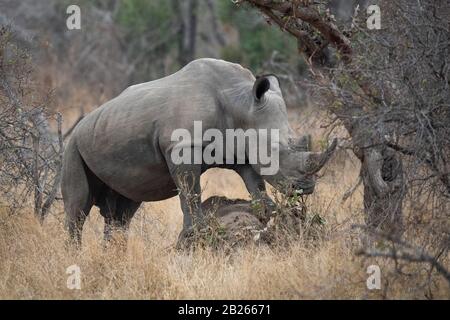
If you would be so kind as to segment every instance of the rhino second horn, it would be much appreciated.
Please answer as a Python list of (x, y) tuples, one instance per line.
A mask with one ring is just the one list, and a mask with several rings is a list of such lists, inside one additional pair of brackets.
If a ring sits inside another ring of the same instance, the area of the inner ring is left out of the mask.
[(330, 146), (323, 152), (314, 153), (310, 153), (308, 160), (308, 163), (306, 168), (306, 172), (310, 174), (313, 174), (319, 171), (326, 163), (331, 157), (335, 150), (337, 146), (337, 139), (335, 138)]

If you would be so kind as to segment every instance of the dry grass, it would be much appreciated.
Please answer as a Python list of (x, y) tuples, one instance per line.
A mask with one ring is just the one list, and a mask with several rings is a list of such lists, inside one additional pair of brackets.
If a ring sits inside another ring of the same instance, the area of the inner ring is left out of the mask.
[[(285, 246), (277, 248), (250, 246), (239, 248), (230, 254), (220, 251), (201, 249), (189, 251), (178, 251), (174, 247), (182, 222), (182, 214), (177, 198), (155, 203), (146, 203), (132, 221), (126, 254), (113, 248), (104, 249), (102, 241), (103, 233), (103, 222), (97, 210), (93, 209), (85, 225), (82, 250), (77, 253), (66, 249), (65, 244), (67, 236), (62, 224), (63, 216), (62, 208), (55, 208), (42, 227), (30, 212), (9, 217), (0, 205), (0, 299), (257, 299), (396, 299), (413, 298), (422, 299), (431, 294), (433, 298), (449, 298), (449, 288), (440, 276), (433, 275), (430, 282), (424, 265), (411, 265), (399, 276), (392, 262), (379, 259), (367, 259), (355, 256), (355, 252), (360, 246), (359, 236), (349, 226), (363, 221), (361, 188), (343, 205), (340, 200), (345, 191), (355, 183), (358, 171), (357, 162), (342, 154), (332, 159), (319, 182), (316, 193), (308, 198), (310, 213), (316, 213), (326, 219), (326, 231), (322, 238), (315, 240), (296, 240)], [(203, 200), (215, 194), (232, 198), (249, 198), (244, 185), (236, 173), (224, 170), (211, 170), (202, 177)], [(315, 136), (323, 136), (317, 111), (311, 109), (302, 113), (306, 118), (298, 118), (298, 112), (291, 112), (295, 129), (300, 133), (308, 132)], [(382, 290), (368, 290), (366, 286), (367, 266), (377, 264), (381, 268)], [(82, 279), (81, 290), (69, 290), (66, 285), (67, 277), (66, 268), (75, 264), (80, 267)], [(72, 118), (79, 116), (75, 111)]]
[[(61, 222), (63, 213), (54, 213), (41, 227), (31, 214), (7, 216), (3, 209), (0, 222), (0, 298), (45, 299), (194, 299), (202, 298), (223, 299), (306, 299), (417, 298), (425, 298), (424, 292), (429, 289), (419, 287), (426, 277), (425, 273), (416, 277), (396, 275), (390, 262), (356, 257), (354, 253), (360, 244), (357, 235), (349, 231), (350, 224), (361, 222), (361, 196), (358, 192), (344, 207), (340, 203), (339, 197), (353, 181), (354, 176), (323, 178), (319, 185), (318, 192), (309, 199), (310, 207), (327, 219), (327, 235), (313, 243), (301, 240), (293, 242), (287, 247), (273, 248), (252, 246), (238, 249), (231, 254), (205, 249), (189, 251), (177, 251), (173, 247), (181, 226), (182, 215), (176, 198), (164, 202), (148, 204), (139, 212), (133, 221), (127, 250), (124, 254), (112, 248), (105, 250), (101, 244), (103, 224), (97, 211), (92, 211), (85, 227), (83, 246), (80, 252), (68, 252), (65, 247), (66, 236)], [(204, 197), (214, 194), (236, 197), (246, 196), (243, 184), (235, 175), (228, 172), (212, 172), (204, 178)], [(372, 264), (379, 264), (382, 272), (382, 290), (367, 290), (366, 285), (366, 267)], [(80, 265), (82, 275), (82, 290), (69, 290), (66, 286), (67, 277), (66, 268), (74, 264)], [(432, 297), (448, 297), (448, 289), (440, 277), (435, 277)], [(339, 180), (339, 188), (334, 187)], [(234, 185), (233, 189), (224, 187)]]

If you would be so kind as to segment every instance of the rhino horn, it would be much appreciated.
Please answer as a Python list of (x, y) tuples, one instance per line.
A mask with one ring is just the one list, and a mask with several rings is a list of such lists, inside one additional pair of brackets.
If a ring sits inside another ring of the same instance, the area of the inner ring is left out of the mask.
[(332, 143), (325, 151), (321, 152), (312, 152), (309, 154), (308, 161), (306, 165), (305, 171), (310, 174), (313, 174), (319, 171), (326, 163), (331, 157), (336, 148), (337, 144), (337, 139), (335, 138)]

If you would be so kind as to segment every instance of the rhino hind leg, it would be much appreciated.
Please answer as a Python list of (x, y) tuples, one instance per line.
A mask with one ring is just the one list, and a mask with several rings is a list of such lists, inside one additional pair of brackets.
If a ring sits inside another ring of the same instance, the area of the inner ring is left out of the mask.
[(105, 222), (104, 233), (104, 239), (107, 244), (111, 240), (116, 238), (115, 235), (122, 238), (125, 245), (126, 241), (127, 231), (131, 221), (131, 220), (138, 209), (141, 203), (133, 201), (119, 194), (112, 189), (108, 189), (105, 193), (104, 197), (99, 205), (101, 214), (104, 218)]
[(87, 168), (76, 147), (76, 146), (72, 139), (67, 146), (64, 157), (65, 157), (62, 172), (62, 178), (61, 189), (64, 201), (65, 213), (66, 211), (65, 223), (68, 230), (71, 241), (77, 246), (81, 246), (82, 231), (85, 220), (91, 209), (93, 204), (93, 199), (90, 188)]

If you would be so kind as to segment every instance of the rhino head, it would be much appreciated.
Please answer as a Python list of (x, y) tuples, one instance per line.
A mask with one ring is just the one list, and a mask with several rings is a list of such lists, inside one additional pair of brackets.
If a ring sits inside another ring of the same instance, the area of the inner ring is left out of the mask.
[(314, 191), (316, 180), (316, 174), (326, 163), (331, 157), (337, 145), (337, 141), (335, 138), (332, 143), (325, 151), (321, 152), (296, 151), (295, 146), (291, 146), (285, 149), (280, 149), (280, 167), (278, 173), (273, 176), (264, 177), (268, 182), (274, 186), (284, 186), (287, 184), (288, 187), (302, 194), (310, 194)]
[[(236, 109), (245, 110), (239, 114), (240, 122), (240, 126), (247, 126), (248, 128), (265, 129), (278, 129), (279, 135), (278, 141), (269, 141), (269, 144), (276, 144), (278, 149), (279, 158), (278, 163), (279, 163), (278, 170), (273, 174), (266, 175), (262, 174), (264, 179), (273, 186), (277, 188), (281, 186), (296, 190), (303, 194), (310, 194), (314, 191), (316, 180), (316, 173), (323, 167), (333, 154), (337, 144), (336, 138), (324, 152), (310, 152), (302, 140), (294, 138), (294, 132), (289, 125), (286, 106), (280, 87), (279, 79), (273, 75), (267, 75), (256, 78), (251, 88), (251, 94), (247, 94), (245, 100), (250, 107), (240, 107)], [(261, 174), (263, 166), (261, 163), (251, 164), (255, 170)], [(253, 147), (249, 146), (248, 152), (257, 152), (257, 147)], [(239, 94), (240, 98), (242, 99), (243, 94)], [(300, 143), (292, 143), (297, 140)], [(248, 86), (246, 92), (250, 91)]]

